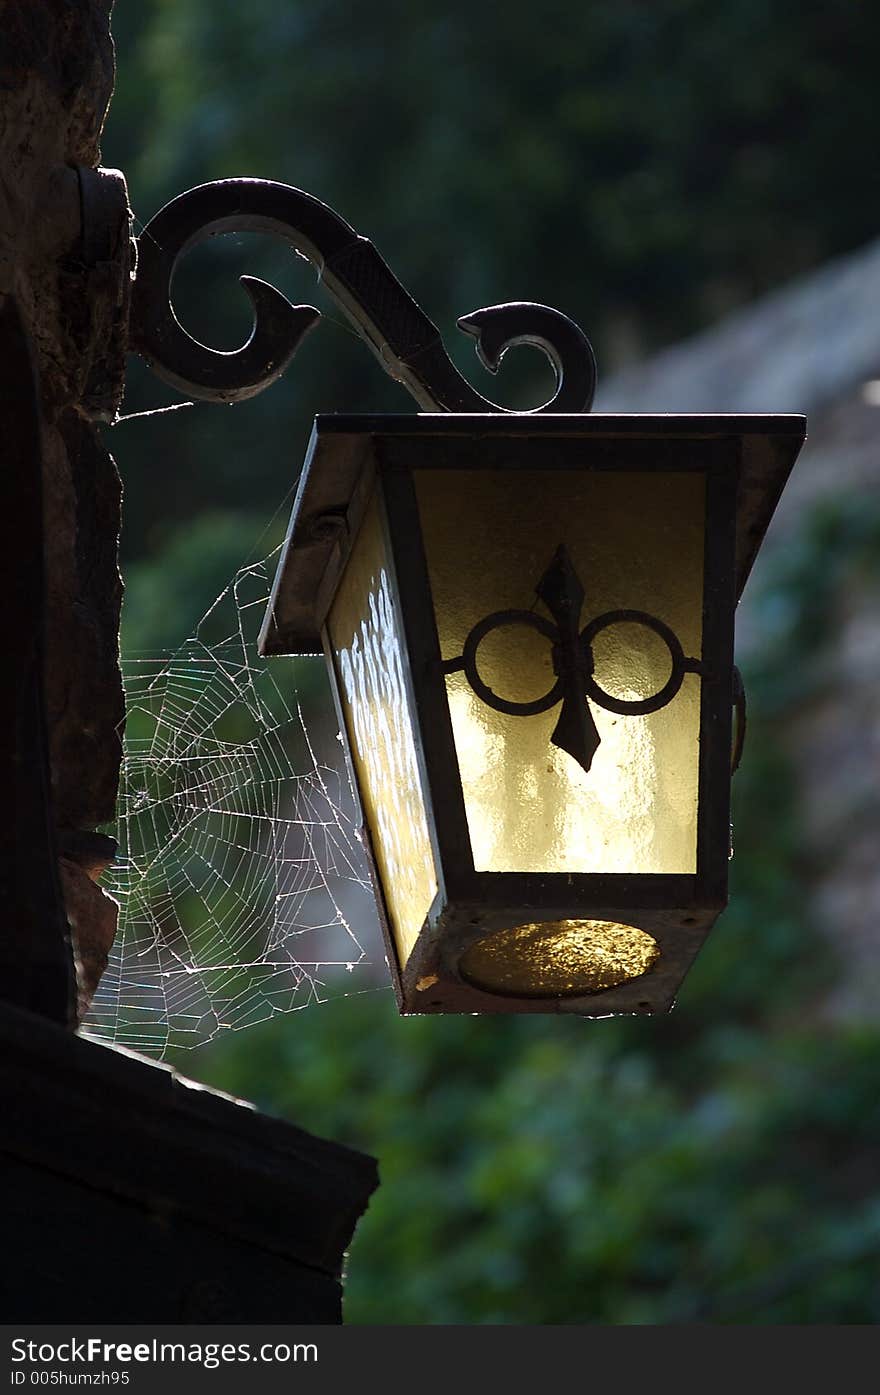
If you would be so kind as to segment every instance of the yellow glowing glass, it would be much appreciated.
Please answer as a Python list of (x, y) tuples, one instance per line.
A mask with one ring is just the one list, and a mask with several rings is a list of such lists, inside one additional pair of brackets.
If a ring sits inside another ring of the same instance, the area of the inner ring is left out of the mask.
[[(706, 481), (700, 472), (483, 470), (471, 472), (417, 471), (414, 476), (443, 660), (460, 655), (470, 630), (492, 612), (518, 608), (548, 615), (534, 590), (560, 544), (566, 547), (585, 593), (580, 625), (608, 611), (644, 610), (674, 631), (687, 657), (701, 658)], [(550, 742), (560, 708), (525, 717), (497, 711), (476, 695), (463, 671), (447, 674), (447, 693), (476, 870), (484, 871), (694, 873), (696, 865), (700, 698), (700, 676), (688, 672), (672, 701), (652, 714), (622, 715), (589, 703), (601, 739), (589, 772)], [(623, 621), (600, 631), (594, 640), (595, 680), (612, 699), (643, 700), (663, 689), (671, 670), (666, 642), (647, 626)], [(549, 691), (554, 681), (552, 643), (532, 629), (510, 623), (487, 634), (476, 653), (480, 677), (497, 696), (516, 702), (532, 701)]]
[(634, 927), (606, 921), (570, 920), (523, 924), (487, 937), (471, 946), (459, 961), (459, 973), (475, 986), (493, 993), (537, 997), (593, 993), (616, 987), (645, 973), (659, 958), (659, 950), (652, 936)]
[(402, 963), (406, 962), (437, 891), (437, 877), (418, 775), (416, 752), (407, 703), (397, 617), (389, 583), (389, 569), (376, 499), (369, 506), (328, 617), (328, 633), (334, 658), (338, 686), (366, 822), (371, 838), (392, 930)]

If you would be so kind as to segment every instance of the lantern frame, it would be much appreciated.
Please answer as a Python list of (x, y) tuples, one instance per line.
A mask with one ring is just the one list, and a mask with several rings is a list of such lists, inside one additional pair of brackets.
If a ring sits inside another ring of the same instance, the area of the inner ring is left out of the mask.
[[(414, 416), (319, 416), (316, 421), (258, 647), (263, 655), (325, 653), (342, 731), (347, 727), (325, 623), (369, 501), (378, 491), (393, 601), (404, 638), (406, 694), (439, 890), (407, 962), (400, 961), (369, 828), (362, 831), (400, 1012), (565, 1012), (589, 1016), (666, 1011), (709, 931), (726, 904), (730, 825), (731, 715), (734, 698), (733, 627), (735, 607), (805, 432), (804, 418), (795, 416), (422, 415)], [(694, 873), (477, 871), (474, 866), (413, 475), (423, 469), (457, 472), (468, 469), (633, 471), (641, 474), (698, 471), (706, 480), (696, 869)], [(638, 928), (654, 938), (660, 955), (652, 969), (613, 988), (551, 996), (488, 992), (461, 978), (456, 965), (471, 944), (525, 921), (550, 922), (584, 917)]]

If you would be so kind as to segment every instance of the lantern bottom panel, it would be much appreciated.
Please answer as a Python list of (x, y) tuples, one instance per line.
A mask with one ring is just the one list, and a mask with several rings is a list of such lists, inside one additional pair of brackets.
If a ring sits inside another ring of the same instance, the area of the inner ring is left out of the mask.
[(444, 1013), (563, 1013), (593, 1017), (666, 1013), (672, 1008), (678, 990), (723, 906), (687, 905), (673, 908), (556, 906), (541, 909), (512, 906), (503, 909), (458, 903), (446, 906), (434, 922), (425, 926), (404, 966), (389, 953), (400, 1010), (405, 1014)]

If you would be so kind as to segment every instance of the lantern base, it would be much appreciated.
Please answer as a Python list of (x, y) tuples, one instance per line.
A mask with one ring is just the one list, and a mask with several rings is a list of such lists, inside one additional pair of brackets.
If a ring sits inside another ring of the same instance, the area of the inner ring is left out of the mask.
[[(448, 907), (435, 926), (426, 925), (403, 969), (389, 953), (399, 1008), (403, 1015), (436, 1013), (493, 1014), (509, 1013), (570, 1014), (592, 1017), (661, 1014), (672, 1009), (677, 991), (723, 906), (668, 909), (592, 907), (557, 907), (553, 919), (527, 919), (522, 909), (490, 912), (459, 904), (455, 909)], [(393, 951), (393, 939), (387, 935), (388, 949)]]
[(660, 955), (654, 938), (635, 927), (612, 922), (580, 919), (563, 921), (529, 922), (475, 941), (458, 962), (458, 972), (465, 981), (489, 993), (544, 998), (585, 995), (620, 986), (646, 973)]

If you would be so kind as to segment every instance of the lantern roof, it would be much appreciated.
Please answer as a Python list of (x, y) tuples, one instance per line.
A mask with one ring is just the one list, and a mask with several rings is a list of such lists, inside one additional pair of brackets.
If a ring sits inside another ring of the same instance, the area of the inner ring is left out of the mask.
[[(654, 441), (666, 469), (674, 469), (674, 443), (739, 441), (741, 466), (737, 499), (735, 576), (738, 601), (806, 433), (806, 417), (794, 414), (739, 415), (518, 414), (501, 412), (481, 414), (437, 413), (386, 415), (320, 415), (316, 418), (259, 641), (261, 655), (322, 653), (321, 630), (372, 486), (377, 438), (412, 444), (412, 452), (429, 453), (432, 466), (455, 467), (455, 446), (465, 438), (482, 442), (482, 463), (527, 468), (549, 458), (537, 449), (541, 441), (600, 443)], [(509, 448), (516, 442), (529, 443), (529, 452), (512, 458)]]

